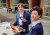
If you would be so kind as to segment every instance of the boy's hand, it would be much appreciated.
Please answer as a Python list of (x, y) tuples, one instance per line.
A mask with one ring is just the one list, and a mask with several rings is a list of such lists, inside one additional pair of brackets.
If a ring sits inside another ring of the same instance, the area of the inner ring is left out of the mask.
[(23, 22), (26, 22), (26, 19), (23, 19)]
[(16, 24), (14, 22), (11, 24)]
[(23, 16), (20, 16), (22, 17), (18, 17), (22, 20), (24, 21), (22, 22), (26, 22), (26, 18), (25, 20)]
[(14, 34), (18, 34), (16, 33), (18, 32), (15, 27), (12, 27), (12, 32), (13, 30)]
[(18, 28), (20, 30), (18, 31), (25, 32), (25, 28), (24, 30), (23, 28), (19, 26)]
[[(24, 30), (23, 28), (19, 26), (15, 26), (17, 27), (19, 31), (24, 32), (25, 32), (25, 28)], [(12, 30), (16, 35), (18, 31), (13, 27)]]
[(16, 29), (11, 31), (15, 32), (13, 33), (16, 34), (17, 34), (18, 31)]

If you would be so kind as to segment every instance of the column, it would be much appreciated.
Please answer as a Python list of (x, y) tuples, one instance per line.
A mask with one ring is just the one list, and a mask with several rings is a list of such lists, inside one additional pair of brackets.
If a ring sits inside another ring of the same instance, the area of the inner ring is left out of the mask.
[(41, 0), (40, 6), (42, 9), (43, 11), (44, 4), (44, 0)]

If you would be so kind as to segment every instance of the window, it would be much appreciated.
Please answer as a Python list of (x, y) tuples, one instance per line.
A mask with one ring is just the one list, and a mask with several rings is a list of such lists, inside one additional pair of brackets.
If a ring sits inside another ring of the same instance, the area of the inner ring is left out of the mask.
[(0, 7), (6, 7), (6, 0), (0, 0)]
[(49, 16), (50, 18), (50, 0), (44, 0), (44, 16)]

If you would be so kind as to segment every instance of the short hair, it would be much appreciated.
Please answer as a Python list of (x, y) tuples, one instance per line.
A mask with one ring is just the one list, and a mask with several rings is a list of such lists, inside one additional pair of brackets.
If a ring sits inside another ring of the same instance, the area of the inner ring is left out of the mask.
[(42, 16), (42, 9), (43, 8), (41, 8), (37, 6), (36, 6), (32, 8), (31, 11), (31, 12), (35, 10), (38, 12), (38, 15), (41, 15), (39, 18), (43, 17)]
[(24, 9), (24, 4), (23, 3), (19, 3), (18, 6), (18, 8), (20, 4)]
[(1, 34), (4, 35), (8, 35), (5, 33)]

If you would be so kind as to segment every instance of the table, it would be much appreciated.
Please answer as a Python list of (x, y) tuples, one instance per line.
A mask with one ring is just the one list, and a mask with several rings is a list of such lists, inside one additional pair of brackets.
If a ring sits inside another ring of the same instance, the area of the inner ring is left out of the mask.
[[(4, 27), (2, 22), (1, 24), (0, 22), (0, 35), (3, 35), (1, 34), (6, 33), (8, 35), (14, 35), (14, 34), (11, 28), (10, 29), (6, 29), (5, 26)], [(4, 26), (6, 24), (8, 23), (5, 23)]]

